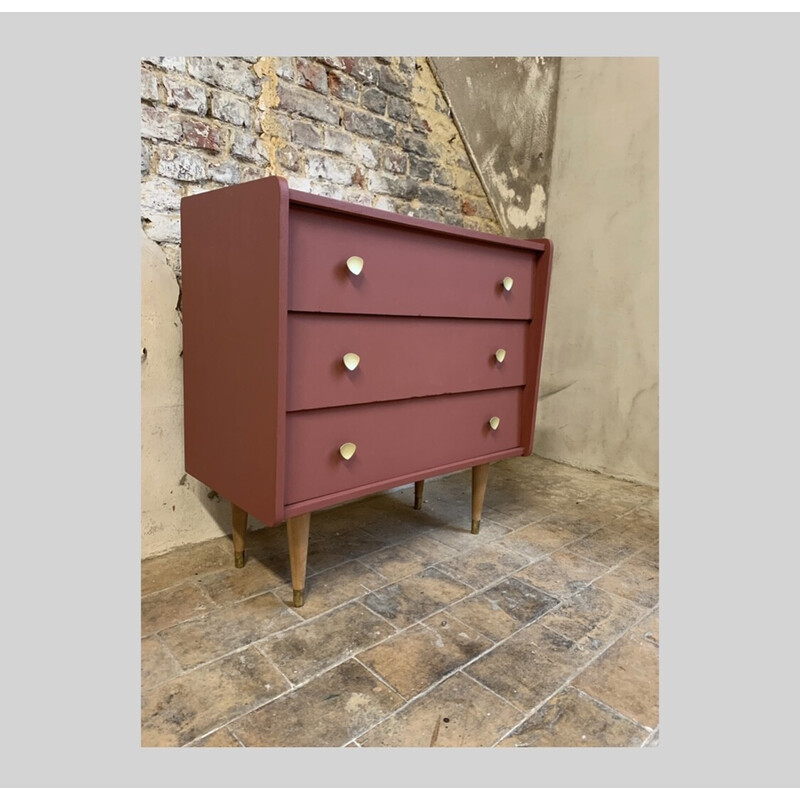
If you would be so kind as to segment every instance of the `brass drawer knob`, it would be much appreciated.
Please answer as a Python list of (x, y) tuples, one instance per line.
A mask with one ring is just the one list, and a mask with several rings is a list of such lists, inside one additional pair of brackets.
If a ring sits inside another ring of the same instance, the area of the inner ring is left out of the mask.
[(363, 258), (356, 256), (352, 256), (347, 259), (346, 264), (348, 269), (352, 274), (357, 276), (361, 273), (363, 268), (364, 262)]
[(344, 355), (342, 360), (347, 370), (352, 371), (357, 368), (360, 361), (360, 355), (351, 352)]
[(342, 457), (346, 460), (350, 460), (356, 451), (356, 446), (353, 442), (348, 442), (340, 446), (339, 451)]
[(500, 418), (496, 416), (493, 416), (489, 421), (489, 426), (493, 429), (491, 430), (496, 430), (499, 426), (500, 422)]
[(500, 348), (495, 352), (495, 356), (498, 363), (502, 363), (506, 356), (506, 349)]
[(504, 277), (502, 283), (503, 287), (505, 291), (510, 291), (512, 287), (514, 282), (511, 277)]

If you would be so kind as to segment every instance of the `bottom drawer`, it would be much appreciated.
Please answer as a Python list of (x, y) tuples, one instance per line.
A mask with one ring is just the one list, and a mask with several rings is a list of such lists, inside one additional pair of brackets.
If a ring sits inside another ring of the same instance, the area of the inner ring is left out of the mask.
[[(520, 445), (521, 388), (505, 389), (291, 413), (287, 414), (286, 449), (287, 455), (286, 500), (287, 505), (365, 485), (470, 459), (514, 448)], [(349, 461), (340, 454), (340, 446), (350, 442), (357, 447)], [(500, 419), (495, 430), (489, 422), (494, 416)]]

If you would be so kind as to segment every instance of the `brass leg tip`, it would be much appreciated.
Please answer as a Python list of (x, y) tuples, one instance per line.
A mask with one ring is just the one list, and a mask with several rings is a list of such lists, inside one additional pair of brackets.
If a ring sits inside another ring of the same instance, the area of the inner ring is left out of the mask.
[(480, 519), (476, 520), (472, 520), (471, 533), (474, 534), (478, 534), (480, 529), (481, 521)]
[(421, 510), (422, 506), (422, 502), (420, 498), (419, 500), (415, 500), (414, 505), (414, 509), (417, 510)]
[(245, 555), (244, 551), (240, 552), (235, 552), (235, 568), (243, 568), (245, 563)]
[(304, 604), (303, 590), (293, 590), (293, 605), (298, 608), (303, 606)]

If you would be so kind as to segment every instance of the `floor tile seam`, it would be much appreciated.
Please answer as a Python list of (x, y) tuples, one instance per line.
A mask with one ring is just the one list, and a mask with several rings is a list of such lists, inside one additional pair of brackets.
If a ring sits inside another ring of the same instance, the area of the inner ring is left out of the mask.
[[(524, 719), (513, 728), (492, 746), (496, 746), (501, 741), (520, 727), (539, 711), (542, 707), (561, 691), (571, 687), (577, 689), (577, 687), (572, 687), (572, 682), (604, 654), (615, 644), (633, 627), (651, 612), (648, 611), (640, 617), (627, 628), (617, 637), (612, 640), (602, 648), (596, 652), (594, 656), (584, 664), (576, 668), (572, 673), (569, 678), (562, 683), (548, 696), (527, 713), (520, 709), (525, 715)], [(552, 630), (542, 623), (543, 627), (552, 632), (562, 636), (564, 635)], [(568, 637), (563, 637), (568, 639), (577, 645), (578, 643)], [(518, 708), (511, 700), (505, 700)], [(479, 678), (472, 678), (479, 682)]]
[[(543, 707), (558, 694), (569, 688), (578, 688), (572, 686), (572, 682), (586, 669), (603, 655), (612, 645), (616, 643), (619, 639), (615, 639), (600, 650), (585, 664), (575, 669), (572, 673), (569, 678), (562, 682), (554, 691), (533, 707), (530, 711), (526, 712), (522, 709), (519, 710), (524, 714), (524, 718), (515, 726), (500, 738), (492, 747), (494, 747), (531, 719)], [(518, 708), (520, 707), (513, 704), (513, 701), (505, 700)], [(554, 633), (559, 633), (549, 628), (547, 629)], [(574, 640), (569, 639), (574, 644), (578, 645)]]
[[(489, 591), (510, 578), (514, 576), (512, 572), (494, 580), (490, 583), (481, 588), (475, 589), (461, 581), (456, 579), (455, 580), (473, 591), (462, 597), (458, 598), (445, 606), (439, 608), (426, 615), (422, 616), (403, 628), (400, 628), (386, 618), (382, 617), (381, 618), (393, 624), (397, 629), (396, 633), (402, 633), (408, 630), (416, 624), (423, 623), (439, 613), (446, 611), (456, 605), (477, 597), (484, 593)], [(559, 605), (563, 603), (560, 599), (536, 587), (532, 587), (558, 601)], [(522, 627), (526, 627), (536, 621), (536, 619), (524, 624)], [(463, 624), (468, 625), (462, 621), (457, 617), (456, 618)], [(364, 598), (358, 598), (359, 602)], [(555, 609), (549, 609), (547, 613)], [(378, 615), (378, 612), (372, 612)], [(477, 634), (481, 632), (476, 630)], [(387, 587), (379, 587), (382, 589)], [(452, 577), (448, 575), (447, 577)], [(525, 567), (520, 568), (524, 569)], [(400, 581), (395, 582), (399, 583)]]
[[(212, 608), (196, 616), (190, 616), (151, 631), (147, 634), (143, 634), (143, 636), (165, 632), (184, 624), (203, 620), (215, 613), (225, 608), (235, 604), (220, 604), (212, 598), (201, 584), (197, 587), (201, 589), (208, 598)], [(267, 592), (271, 590), (266, 590), (253, 595), (249, 595), (245, 600)], [(146, 599), (143, 596), (142, 603)]]
[(160, 634), (189, 623), (196, 623), (204, 621), (208, 619), (213, 615), (228, 609), (232, 609), (239, 605), (265, 595), (272, 594), (280, 604), (285, 606), (297, 616), (299, 617), (288, 604), (277, 595), (277, 590), (281, 587), (273, 587), (273, 588), (260, 591), (231, 603), (220, 605), (206, 613), (200, 616), (187, 619), (162, 628), (154, 632)]
[(655, 727), (650, 734), (642, 744), (641, 748), (648, 747), (655, 737), (659, 734), (660, 723), (655, 726)]
[(638, 721), (584, 689), (582, 689), (572, 684), (570, 688), (592, 701), (606, 710), (618, 716), (642, 730), (648, 735), (652, 735), (656, 726), (652, 728)]
[(145, 687), (142, 681), (140, 688), (141, 693), (143, 694), (165, 684), (166, 683), (179, 677), (185, 672), (182, 666), (167, 644), (160, 638), (158, 633), (152, 635), (166, 651), (168, 655), (178, 670), (178, 674), (156, 683), (146, 688)]
[[(363, 737), (376, 727), (391, 718), (399, 715), (411, 704), (420, 700), (446, 681), (460, 673), (466, 678), (478, 684), (481, 688), (485, 688), (505, 703), (518, 710), (514, 705), (490, 688), (479, 682), (472, 676), (463, 671), (482, 657), (496, 648), (502, 642), (494, 643), (488, 648), (470, 660), (459, 665), (441, 676), (424, 689), (407, 699), (405, 703), (377, 722), (367, 730), (357, 736)], [(386, 679), (382, 681), (391, 687), (400, 697), (406, 698), (400, 691), (391, 686)], [(468, 624), (461, 623), (473, 630)], [(474, 631), (482, 636), (479, 631)], [(489, 642), (488, 637), (484, 636)]]
[[(359, 657), (367, 650), (363, 650), (351, 658), (361, 666), (380, 682), (393, 692), (399, 696), (403, 701), (402, 707), (408, 702), (405, 695), (385, 677), (380, 674)], [(392, 718), (398, 709), (389, 713), (384, 719)]]

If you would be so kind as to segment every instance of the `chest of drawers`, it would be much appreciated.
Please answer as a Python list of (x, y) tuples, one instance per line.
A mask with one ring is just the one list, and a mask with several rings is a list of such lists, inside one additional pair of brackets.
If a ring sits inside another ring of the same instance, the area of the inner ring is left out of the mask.
[(184, 198), (181, 205), (185, 458), (186, 471), (232, 502), (235, 562), (243, 566), (245, 532), (248, 513), (271, 527), (286, 520), (295, 605), (302, 605), (311, 512), (414, 481), (416, 507), (420, 505), (424, 479), (468, 468), (473, 470), (472, 531), (478, 532), (490, 461), (531, 454), (552, 254), (550, 240), (521, 241), (466, 230), (292, 191), (283, 178), (271, 177)]

